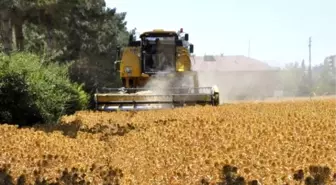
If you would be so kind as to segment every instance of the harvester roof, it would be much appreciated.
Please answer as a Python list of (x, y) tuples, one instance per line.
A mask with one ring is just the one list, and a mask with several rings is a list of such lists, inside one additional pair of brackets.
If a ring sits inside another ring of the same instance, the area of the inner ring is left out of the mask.
[(140, 38), (152, 36), (156, 37), (169, 36), (173, 36), (177, 37), (178, 36), (176, 32), (177, 31), (171, 31), (160, 29), (153, 29), (155, 30), (143, 32), (140, 36)]

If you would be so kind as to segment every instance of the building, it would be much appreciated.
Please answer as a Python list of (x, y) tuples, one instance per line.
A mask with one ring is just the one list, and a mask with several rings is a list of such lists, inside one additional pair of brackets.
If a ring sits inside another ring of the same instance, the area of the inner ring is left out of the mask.
[(194, 64), (193, 65), (193, 70), (198, 71), (226, 71), (224, 72), (233, 71), (265, 71), (274, 70), (276, 69), (272, 67), (265, 63), (258, 60), (241, 55), (226, 56), (222, 55), (218, 56), (208, 55), (204, 55), (206, 56), (195, 56), (193, 59)]
[(216, 56), (207, 55), (203, 56), (194, 56), (192, 60), (193, 67), (191, 68), (195, 71), (198, 71), (199, 80), (200, 86), (208, 86), (217, 85), (219, 88), (221, 96), (221, 102), (227, 102), (233, 100), (251, 99), (254, 100), (264, 99), (266, 97), (273, 97), (279, 87), (277, 87), (279, 80), (279, 69), (273, 67), (258, 60), (241, 55), (233, 56), (226, 56), (222, 55)]

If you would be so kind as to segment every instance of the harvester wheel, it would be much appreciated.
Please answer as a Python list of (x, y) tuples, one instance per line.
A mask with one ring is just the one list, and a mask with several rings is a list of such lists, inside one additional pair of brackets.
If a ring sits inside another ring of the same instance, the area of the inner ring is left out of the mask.
[(213, 102), (214, 106), (218, 106), (220, 102), (219, 101), (219, 93), (214, 93), (213, 100)]

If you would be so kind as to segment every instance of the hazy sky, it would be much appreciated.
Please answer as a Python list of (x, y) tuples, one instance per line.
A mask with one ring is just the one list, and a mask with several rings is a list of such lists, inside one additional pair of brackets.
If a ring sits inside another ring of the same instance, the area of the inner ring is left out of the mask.
[(190, 42), (194, 43), (194, 50), (197, 55), (211, 54), (238, 55), (243, 55), (248, 56), (248, 44), (250, 39), (250, 57), (278, 66), (289, 62), (306, 60), (308, 63), (308, 42), (309, 36), (312, 36), (312, 63), (317, 64), (323, 62), (324, 58), (329, 55), (336, 54), (336, 0), (234, 0), (211, 0), (203, 1), (181, 0), (158, 1), (152, 0), (106, 0), (107, 6), (112, 8), (116, 7), (118, 12), (127, 12), (126, 20), (128, 29), (136, 28), (140, 32), (155, 29), (165, 29), (177, 31), (178, 29), (183, 28), (185, 32), (189, 33)]

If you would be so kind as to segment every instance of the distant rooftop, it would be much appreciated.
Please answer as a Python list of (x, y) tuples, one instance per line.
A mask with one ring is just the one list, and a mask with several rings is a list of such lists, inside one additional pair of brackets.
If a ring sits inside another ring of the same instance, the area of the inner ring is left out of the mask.
[(270, 70), (274, 70), (275, 68), (261, 61), (241, 55), (232, 55), (228, 56), (222, 55), (206, 55), (202, 56), (194, 56), (192, 59), (193, 70), (198, 71), (251, 71)]

